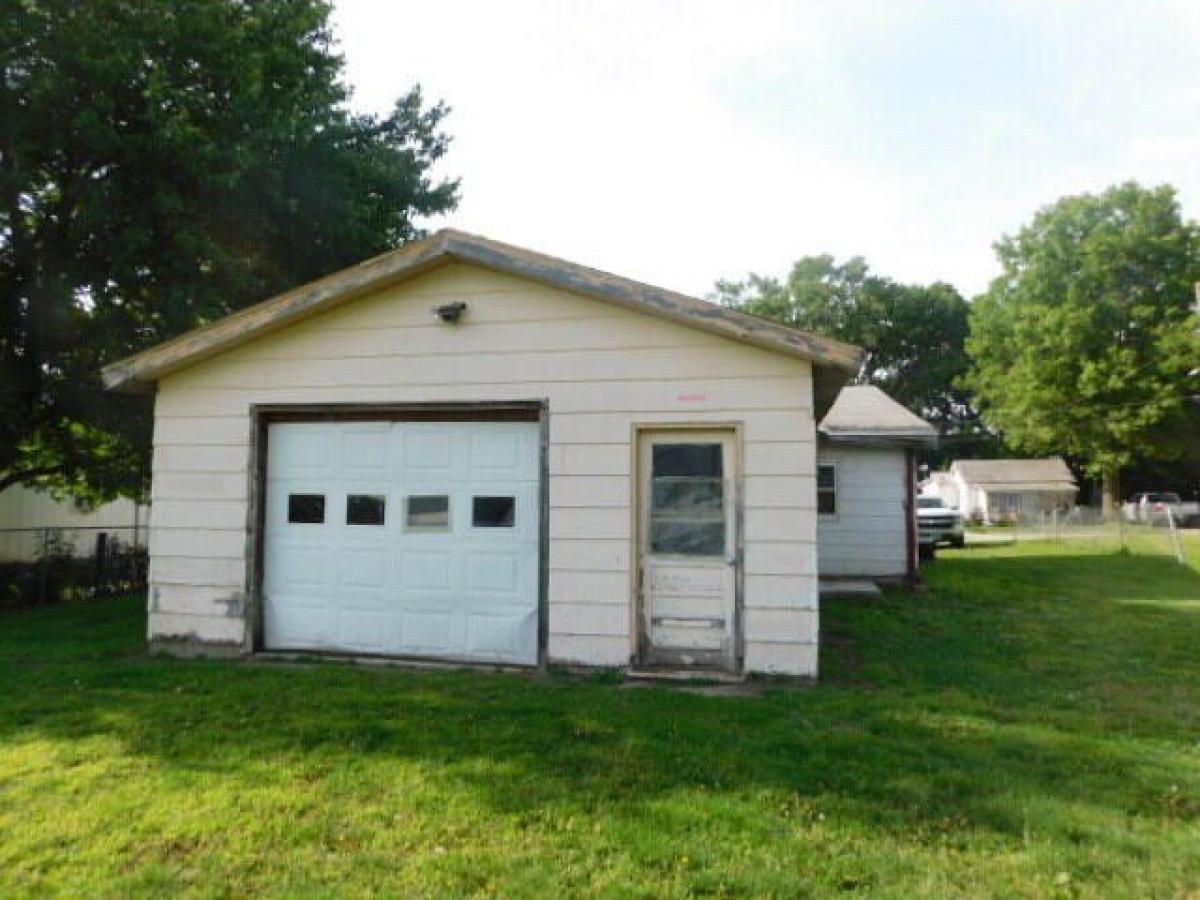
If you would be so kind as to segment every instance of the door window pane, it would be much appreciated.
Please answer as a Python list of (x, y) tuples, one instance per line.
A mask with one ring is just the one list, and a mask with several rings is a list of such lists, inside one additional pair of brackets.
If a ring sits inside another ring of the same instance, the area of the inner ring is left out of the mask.
[(724, 554), (725, 546), (725, 529), (723, 521), (711, 522), (693, 522), (662, 520), (655, 520), (651, 522), (650, 541), (650, 550), (656, 553), (710, 556), (720, 556)]
[(719, 479), (697, 478), (654, 478), (652, 505), (655, 516), (665, 516), (691, 518), (696, 516), (707, 517), (719, 517), (723, 508), (723, 482)]
[(321, 494), (288, 494), (288, 522), (299, 524), (320, 524), (324, 522), (325, 497)]
[(500, 527), (509, 528), (513, 527), (515, 518), (515, 497), (509, 496), (478, 496), (473, 498), (472, 525), (478, 528), (496, 528)]
[(383, 525), (385, 521), (385, 497), (378, 495), (349, 495), (347, 499), (346, 516), (346, 523), (354, 525)]
[(447, 495), (414, 495), (407, 497), (405, 526), (407, 530), (438, 531), (448, 530), (450, 525), (449, 512), (449, 499)]
[(722, 477), (722, 445), (718, 443), (707, 444), (689, 443), (680, 444), (654, 444), (653, 449), (653, 471), (655, 477), (690, 477), (702, 476), (718, 478)]
[(681, 443), (677, 444), (655, 444), (652, 448), (652, 466), (650, 492), (649, 550), (654, 553), (696, 556), (719, 556), (724, 554), (726, 545), (726, 516), (722, 444)]

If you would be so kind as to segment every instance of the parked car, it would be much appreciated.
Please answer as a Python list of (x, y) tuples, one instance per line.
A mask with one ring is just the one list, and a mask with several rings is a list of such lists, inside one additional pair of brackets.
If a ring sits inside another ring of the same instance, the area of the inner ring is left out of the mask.
[(1169, 514), (1178, 525), (1190, 527), (1200, 524), (1200, 503), (1185, 503), (1176, 492), (1143, 492), (1134, 495), (1123, 507), (1126, 520), (1156, 525), (1166, 525)]
[(935, 548), (940, 544), (947, 544), (954, 547), (963, 547), (965, 539), (963, 518), (958, 509), (949, 507), (941, 497), (917, 497), (917, 513), (919, 544), (922, 556), (927, 558), (933, 556)]

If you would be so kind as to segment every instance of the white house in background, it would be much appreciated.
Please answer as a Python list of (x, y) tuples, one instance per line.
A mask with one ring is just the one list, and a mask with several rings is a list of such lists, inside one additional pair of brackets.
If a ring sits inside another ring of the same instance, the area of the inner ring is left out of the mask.
[(822, 578), (853, 577), (880, 579), (916, 579), (918, 562), (915, 510), (915, 449), (935, 445), (937, 437), (935, 428), (873, 385), (846, 386), (819, 425), (817, 450), (818, 568)]
[(124, 499), (111, 502), (90, 511), (81, 511), (69, 500), (57, 500), (47, 492), (15, 484), (0, 493), (0, 562), (25, 562), (35, 560), (42, 551), (48, 535), (62, 547), (68, 547), (77, 556), (88, 556), (95, 552), (97, 534), (104, 533), (127, 544), (144, 545), (149, 508)]
[(817, 673), (817, 423), (862, 358), (857, 348), (675, 293), (472, 235), (447, 230), (262, 303), (104, 369), (110, 388), (155, 391), (153, 503), (150, 537), (149, 637), (156, 647), (185, 653), (324, 652), (523, 666), (551, 663), (728, 672)]
[(1074, 504), (1078, 488), (1071, 472), (1060, 456), (1037, 459), (997, 459), (955, 460), (946, 472), (932, 473), (922, 487), (922, 494), (941, 497), (947, 504), (957, 507), (966, 519), (988, 523), (1007, 522), (1038, 517), (1056, 510), (1067, 510)]

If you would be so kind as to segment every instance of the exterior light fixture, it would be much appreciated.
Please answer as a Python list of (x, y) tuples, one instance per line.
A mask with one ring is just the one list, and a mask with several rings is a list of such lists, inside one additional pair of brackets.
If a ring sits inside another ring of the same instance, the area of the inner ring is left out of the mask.
[(433, 309), (434, 314), (443, 322), (450, 324), (456, 324), (459, 320), (467, 308), (467, 303), (459, 301), (438, 306)]

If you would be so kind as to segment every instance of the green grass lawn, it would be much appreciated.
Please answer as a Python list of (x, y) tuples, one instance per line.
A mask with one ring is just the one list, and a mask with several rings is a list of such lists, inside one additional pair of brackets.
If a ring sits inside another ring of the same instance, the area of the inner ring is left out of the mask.
[(0, 896), (193, 895), (197, 896), (530, 895), (924, 895), (1185, 897), (1200, 891), (1200, 574), (1161, 557), (1113, 555), (1076, 541), (1073, 546), (1027, 544), (945, 553), (929, 570), (930, 591), (825, 605), (822, 682), (810, 690), (778, 686), (755, 698), (711, 697), (658, 688), (624, 689), (615, 680), (425, 672), (326, 665), (279, 665), (152, 659), (142, 653), (143, 615), (137, 599), (0, 615)]

